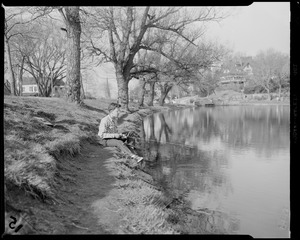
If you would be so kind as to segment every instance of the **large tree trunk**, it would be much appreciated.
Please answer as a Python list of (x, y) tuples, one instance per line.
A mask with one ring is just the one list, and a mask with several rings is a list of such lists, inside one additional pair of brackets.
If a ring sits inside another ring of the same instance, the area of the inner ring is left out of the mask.
[(145, 104), (144, 103), (145, 89), (146, 81), (144, 80), (141, 85), (141, 90), (138, 102), (138, 106), (141, 107)]
[(80, 43), (81, 27), (79, 13), (79, 7), (65, 7), (67, 31), (67, 44), (68, 48), (67, 57), (67, 69), (66, 78), (67, 86), (66, 97), (68, 101), (73, 102), (80, 104), (81, 102), (80, 94), (81, 90), (80, 75)]
[(129, 82), (124, 76), (122, 72), (123, 71), (118, 70), (117, 69), (116, 74), (118, 89), (118, 103), (122, 106), (120, 107), (126, 110), (130, 110), (128, 108), (128, 82)]
[(150, 88), (150, 93), (149, 91), (150, 97), (148, 103), (149, 106), (153, 106), (154, 95), (155, 91), (154, 90), (155, 86), (155, 82), (151, 81), (149, 82)]
[(5, 37), (5, 44), (7, 60), (8, 68), (8, 74), (9, 80), (8, 78), (10, 85), (10, 89), (11, 95), (15, 96), (16, 95), (15, 82), (15, 78), (14, 73), (12, 68), (11, 53), (10, 49), (9, 42), (6, 36)]

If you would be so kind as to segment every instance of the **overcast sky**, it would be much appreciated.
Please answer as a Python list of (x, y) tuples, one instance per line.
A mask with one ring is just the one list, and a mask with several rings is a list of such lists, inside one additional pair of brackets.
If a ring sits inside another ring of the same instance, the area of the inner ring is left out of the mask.
[(256, 2), (249, 6), (241, 7), (235, 7), (234, 14), (221, 22), (220, 24), (214, 23), (210, 25), (207, 34), (214, 39), (219, 39), (224, 44), (232, 48), (236, 52), (241, 52), (253, 56), (260, 50), (265, 50), (271, 47), (285, 53), (289, 53), (290, 49), (290, 2)]

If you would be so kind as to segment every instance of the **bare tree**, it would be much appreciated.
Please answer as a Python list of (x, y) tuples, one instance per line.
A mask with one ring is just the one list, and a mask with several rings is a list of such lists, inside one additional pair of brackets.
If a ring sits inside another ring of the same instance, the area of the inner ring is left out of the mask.
[(80, 46), (81, 26), (79, 8), (78, 6), (76, 7), (59, 7), (58, 10), (62, 16), (66, 27), (67, 43), (67, 66), (66, 81), (67, 85), (66, 96), (67, 100), (71, 102), (75, 102), (77, 104), (81, 104), (81, 93), (80, 95), (81, 88), (80, 73), (81, 69), (80, 67), (81, 59), (80, 54), (81, 56)]
[(284, 87), (289, 87), (290, 77), (290, 66), (289, 57), (285, 55), (280, 55), (282, 56), (278, 56), (277, 62), (278, 60), (277, 67), (278, 66), (275, 72), (275, 77), (276, 75), (275, 82), (278, 87), (278, 100), (281, 101), (281, 95), (283, 86)]
[(65, 44), (57, 29), (55, 25), (53, 26), (51, 22), (47, 22), (46, 26), (44, 28), (36, 26), (39, 24), (32, 26), (40, 29), (42, 33), (34, 39), (29, 39), (21, 44), (19, 46), (19, 51), (21, 55), (25, 58), (25, 66), (24, 70), (28, 72), (35, 80), (38, 86), (39, 90), (39, 94), (42, 96), (48, 97), (53, 90), (53, 86), (58, 81), (65, 77), (66, 65), (66, 61), (65, 57), (66, 55)]
[(20, 35), (25, 36), (24, 27), (26, 24), (34, 22), (37, 19), (46, 15), (47, 13), (45, 10), (36, 15), (31, 13), (29, 7), (21, 7), (7, 8), (6, 6), (5, 11), (4, 33), (5, 47), (6, 58), (7, 66), (8, 80), (10, 84), (10, 89), (11, 95), (17, 95), (15, 74), (13, 70), (13, 65), (11, 49), (11, 43), (15, 37)]
[[(108, 61), (113, 63), (115, 69), (118, 87), (118, 93), (119, 101), (123, 108), (128, 109), (128, 84), (130, 80), (130, 72), (134, 65), (134, 59), (137, 53), (142, 49), (147, 49), (151, 51), (159, 51), (159, 42), (161, 38), (154, 35), (148, 36), (151, 38), (152, 46), (147, 45), (146, 39), (147, 33), (154, 29), (161, 31), (167, 31), (172, 33), (167, 41), (171, 41), (171, 37), (179, 36), (184, 40), (193, 43), (201, 35), (203, 31), (199, 31), (195, 34), (191, 35), (186, 33), (189, 26), (196, 22), (203, 22), (216, 20), (220, 20), (222, 16), (218, 15), (217, 11), (212, 8), (198, 8), (193, 13), (191, 9), (169, 7), (153, 8), (147, 7), (143, 8), (123, 7), (98, 8), (92, 11), (94, 18), (93, 24), (98, 30), (98, 34), (91, 39), (91, 44), (94, 54), (101, 56), (103, 60)], [(109, 43), (109, 47), (104, 46), (99, 39), (105, 35)]]
[(269, 49), (265, 51), (262, 51), (255, 56), (254, 61), (253, 71), (254, 75), (254, 80), (256, 84), (257, 85), (262, 87), (267, 91), (269, 100), (271, 100), (271, 91), (277, 81), (280, 85), (281, 86), (281, 82), (282, 78), (280, 78), (280, 75), (285, 64), (289, 61), (287, 56), (286, 56), (279, 52), (274, 50), (275, 49)]
[(5, 28), (4, 33), (5, 45), (5, 49), (7, 66), (8, 80), (10, 84), (10, 91), (13, 96), (17, 95), (16, 88), (16, 84), (15, 75), (13, 69), (12, 57), (11, 50), (11, 45), (10, 47), (11, 39), (15, 36), (16, 36), (21, 33), (17, 31), (14, 31), (19, 24), (23, 24), (23, 22), (19, 19), (20, 15), (25, 11), (21, 9), (6, 9), (5, 14)]
[(130, 72), (130, 78), (134, 78), (133, 77), (141, 79), (140, 81), (142, 81), (140, 91), (141, 91), (139, 99), (139, 106), (143, 106), (144, 102), (144, 98), (146, 94), (146, 86), (147, 84), (150, 88), (148, 94), (149, 99), (147, 103), (148, 106), (153, 106), (154, 94), (155, 83), (158, 81), (158, 76), (159, 68), (157, 64), (159, 63), (160, 56), (158, 53), (145, 50), (145, 51), (141, 52), (141, 51), (137, 53), (138, 57), (136, 59), (135, 57), (134, 66)]

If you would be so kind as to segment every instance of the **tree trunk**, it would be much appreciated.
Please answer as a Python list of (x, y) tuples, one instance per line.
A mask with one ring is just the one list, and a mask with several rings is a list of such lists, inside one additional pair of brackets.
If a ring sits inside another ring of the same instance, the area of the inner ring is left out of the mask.
[(67, 100), (71, 102), (75, 102), (77, 104), (81, 104), (81, 96), (80, 91), (81, 93), (80, 72), (80, 41), (81, 29), (79, 13), (79, 7), (65, 7), (66, 16), (67, 34), (67, 44), (68, 48), (67, 57), (67, 63), (66, 84), (67, 88), (66, 95)]
[(106, 90), (107, 98), (110, 99), (111, 99), (110, 89), (108, 79), (107, 77), (106, 82)]
[(84, 98), (85, 100), (85, 94), (83, 86), (82, 75), (83, 74), (80, 74), (80, 78), (81, 92), (81, 102)]
[(51, 90), (50, 94), (51, 92), (51, 97), (53, 97), (54, 93), (53, 88), (54, 88), (53, 84), (54, 86), (53, 81), (53, 77), (51, 73)]
[(154, 117), (152, 114), (149, 118), (150, 124), (150, 134), (149, 139), (155, 142), (157, 141), (155, 135), (155, 130), (154, 121)]
[(154, 95), (155, 91), (154, 90), (155, 86), (155, 82), (154, 81), (150, 81), (152, 82), (149, 82), (150, 88), (150, 93), (149, 91), (150, 97), (148, 103), (149, 106), (153, 106)]
[(280, 83), (279, 85), (279, 90), (278, 97), (278, 101), (281, 101), (281, 95), (282, 87)]
[(172, 88), (172, 86), (170, 86), (166, 84), (166, 85), (161, 86), (161, 94), (159, 102), (159, 105), (162, 106), (164, 105), (164, 102), (167, 95)]
[(271, 96), (270, 89), (267, 88), (268, 98), (269, 102), (271, 100)]
[(164, 102), (167, 95), (167, 92), (163, 91), (165, 92), (161, 92), (161, 96), (159, 101), (159, 105), (162, 106), (163, 106), (165, 102)]
[(44, 96), (47, 97), (51, 97), (52, 94), (51, 83), (47, 77), (45, 77), (45, 73), (44, 76), (43, 74), (41, 78), (42, 78), (41, 82), (42, 80), (44, 87)]
[(22, 88), (23, 84), (23, 73), (25, 60), (25, 56), (23, 56), (22, 59), (19, 73), (18, 80), (18, 95), (21, 96), (22, 96), (22, 92), (23, 92)]
[(8, 78), (10, 85), (10, 89), (11, 95), (15, 96), (16, 95), (15, 82), (15, 78), (14, 73), (12, 68), (11, 53), (10, 49), (9, 42), (6, 36), (5, 37), (5, 43), (7, 60), (8, 68), (8, 74), (9, 80)]
[(125, 78), (122, 72), (123, 71), (118, 70), (117, 69), (116, 74), (118, 89), (118, 103), (122, 106), (120, 107), (128, 111), (128, 80), (126, 79)]
[(141, 90), (139, 99), (138, 104), (139, 107), (142, 107), (144, 104), (145, 88), (146, 82), (144, 79), (141, 85)]

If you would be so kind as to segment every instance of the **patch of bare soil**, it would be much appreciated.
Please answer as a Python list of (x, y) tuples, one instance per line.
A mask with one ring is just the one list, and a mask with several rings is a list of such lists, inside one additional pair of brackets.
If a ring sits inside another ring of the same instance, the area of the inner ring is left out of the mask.
[(72, 216), (76, 215), (77, 222), (68, 226), (67, 231), (68, 234), (103, 234), (108, 233), (99, 225), (93, 209), (93, 203), (105, 197), (108, 192), (112, 189), (112, 183), (114, 182), (114, 178), (108, 174), (107, 169), (104, 165), (105, 161), (113, 156), (112, 149), (108, 148), (104, 149), (99, 145), (93, 145), (88, 143), (84, 145), (81, 155), (75, 158), (76, 166), (78, 168), (76, 180), (76, 184), (68, 186), (70, 193), (66, 193), (64, 197), (70, 201), (71, 201), (77, 212), (70, 212), (67, 214)]

